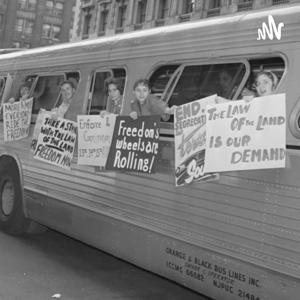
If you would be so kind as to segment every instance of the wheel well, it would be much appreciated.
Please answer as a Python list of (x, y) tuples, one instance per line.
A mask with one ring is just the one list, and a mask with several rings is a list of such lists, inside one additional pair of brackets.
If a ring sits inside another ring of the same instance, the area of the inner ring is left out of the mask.
[(0, 157), (0, 168), (3, 164), (3, 166), (12, 165), (13, 165), (13, 167), (17, 170), (18, 170), (19, 175), (20, 177), (20, 181), (22, 177), (21, 176), (21, 170), (20, 166), (17, 162), (15, 158), (9, 155), (8, 155), (5, 154)]
[(20, 196), (19, 200), (20, 205), (17, 210), (14, 216), (4, 224), (0, 224), (3, 230), (11, 234), (17, 235), (25, 233), (36, 234), (43, 233), (47, 228), (39, 224), (28, 218), (28, 214), (27, 214), (24, 196), (23, 181), (23, 176), (21, 164), (19, 160), (15, 157), (7, 154), (3, 154), (0, 158), (0, 171), (6, 170), (5, 168), (9, 167), (10, 171), (12, 171), (17, 178), (19, 186)]

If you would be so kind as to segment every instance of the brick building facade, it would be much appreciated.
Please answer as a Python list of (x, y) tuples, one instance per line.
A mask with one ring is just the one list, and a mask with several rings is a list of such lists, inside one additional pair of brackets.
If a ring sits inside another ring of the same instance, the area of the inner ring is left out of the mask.
[(76, 0), (0, 0), (0, 48), (30, 48), (69, 41), (70, 37), (70, 30), (72, 29), (73, 17), (74, 14), (73, 9)]
[(74, 25), (72, 40), (78, 40), (106, 35), (111, 35), (119, 33), (178, 23), (227, 14), (234, 13), (245, 10), (258, 9), (269, 7), (275, 5), (286, 5), (290, 3), (300, 3), (300, 0), (254, 0), (250, 1), (240, 0), (77, 0), (79, 9), (78, 17)]

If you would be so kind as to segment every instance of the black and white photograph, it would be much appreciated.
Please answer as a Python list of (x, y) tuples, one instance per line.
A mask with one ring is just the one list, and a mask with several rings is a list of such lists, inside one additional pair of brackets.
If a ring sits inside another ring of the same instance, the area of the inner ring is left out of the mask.
[(300, 170), (300, 103), (300, 0), (0, 0), (0, 300), (298, 300), (300, 293)]

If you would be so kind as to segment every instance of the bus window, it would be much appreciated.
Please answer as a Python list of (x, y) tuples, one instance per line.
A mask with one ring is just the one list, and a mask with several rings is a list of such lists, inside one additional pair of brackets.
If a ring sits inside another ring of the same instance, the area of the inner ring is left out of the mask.
[(162, 97), (171, 78), (175, 71), (179, 66), (180, 65), (166, 65), (161, 67), (160, 67), (152, 74), (150, 78), (150, 82), (152, 93), (153, 94), (160, 98)]
[[(37, 75), (31, 76), (26, 75), (19, 73), (12, 79), (11, 77), (11, 87), (8, 92), (7, 90), (7, 95), (3, 97), (5, 101), (3, 102), (12, 101), (19, 101), (22, 95), (26, 98), (31, 97), (32, 93), (32, 90), (37, 77)], [(27, 95), (24, 94), (25, 90), (27, 90)], [(24, 90), (23, 87), (27, 87)], [(8, 76), (8, 80), (9, 78), (11, 76)]]
[[(0, 91), (1, 107), (3, 103), (7, 101), (6, 100), (7, 96), (10, 91), (12, 82), (12, 79), (10, 75), (6, 76), (0, 76)], [(3, 111), (4, 110), (0, 109), (0, 121), (3, 121)]]
[(70, 80), (75, 80), (77, 83), (78, 84), (80, 80), (80, 73), (77, 71), (73, 71), (75, 72), (66, 72), (66, 78), (67, 80), (72, 79)]
[(228, 64), (196, 65), (185, 66), (169, 100), (169, 106), (180, 105), (199, 99), (215, 94), (228, 99), (232, 99), (246, 72), (246, 66), (242, 63), (229, 63)]
[(93, 82), (92, 80), (91, 95), (90, 104), (88, 114), (99, 114), (101, 110), (104, 110), (106, 106), (106, 95), (105, 90), (104, 83), (107, 78), (112, 77), (112, 73), (109, 71), (104, 71), (102, 72), (96, 72), (94, 75)]
[(34, 100), (33, 113), (37, 114), (40, 108), (43, 108), (47, 110), (51, 110), (55, 105), (56, 101), (57, 101), (60, 90), (60, 85), (65, 79), (65, 75), (63, 74), (58, 74), (60, 75), (55, 75), (39, 76), (36, 82), (33, 93)]
[(89, 101), (90, 103), (88, 109), (88, 114), (94, 115), (95, 114), (99, 114), (101, 110), (105, 110), (106, 108), (107, 98), (107, 94), (105, 90), (105, 80), (110, 77), (120, 78), (121, 80), (125, 82), (126, 77), (126, 73), (125, 69), (119, 68), (116, 69), (99, 71), (99, 72), (94, 73), (92, 83), (90, 89), (90, 97)]
[(280, 83), (282, 77), (285, 69), (285, 65), (284, 60), (280, 57), (272, 57), (270, 58), (263, 58), (259, 59), (249, 60), (251, 71), (250, 75), (246, 83), (244, 88), (238, 98), (239, 99), (241, 99), (245, 94), (245, 90), (248, 91), (256, 96), (255, 79), (257, 74), (262, 71), (270, 71), (275, 74), (278, 80), (277, 86), (274, 88), (276, 89)]
[(126, 72), (124, 68), (119, 68), (111, 70), (113, 71), (113, 76), (116, 78), (120, 78), (125, 84), (126, 76)]
[(6, 80), (6, 77), (4, 76), (0, 76), (0, 98), (2, 99), (3, 94), (4, 92)]

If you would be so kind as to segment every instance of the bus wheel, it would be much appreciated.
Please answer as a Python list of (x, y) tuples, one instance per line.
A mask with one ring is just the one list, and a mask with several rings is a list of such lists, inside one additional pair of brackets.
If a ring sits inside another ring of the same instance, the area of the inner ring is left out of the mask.
[(14, 163), (9, 163), (7, 164), (1, 164), (0, 167), (0, 229), (5, 232), (11, 234), (16, 235), (21, 234), (26, 232), (28, 227), (30, 223), (30, 220), (26, 219), (24, 215), (22, 203), (22, 194), (19, 175), (16, 168)]

